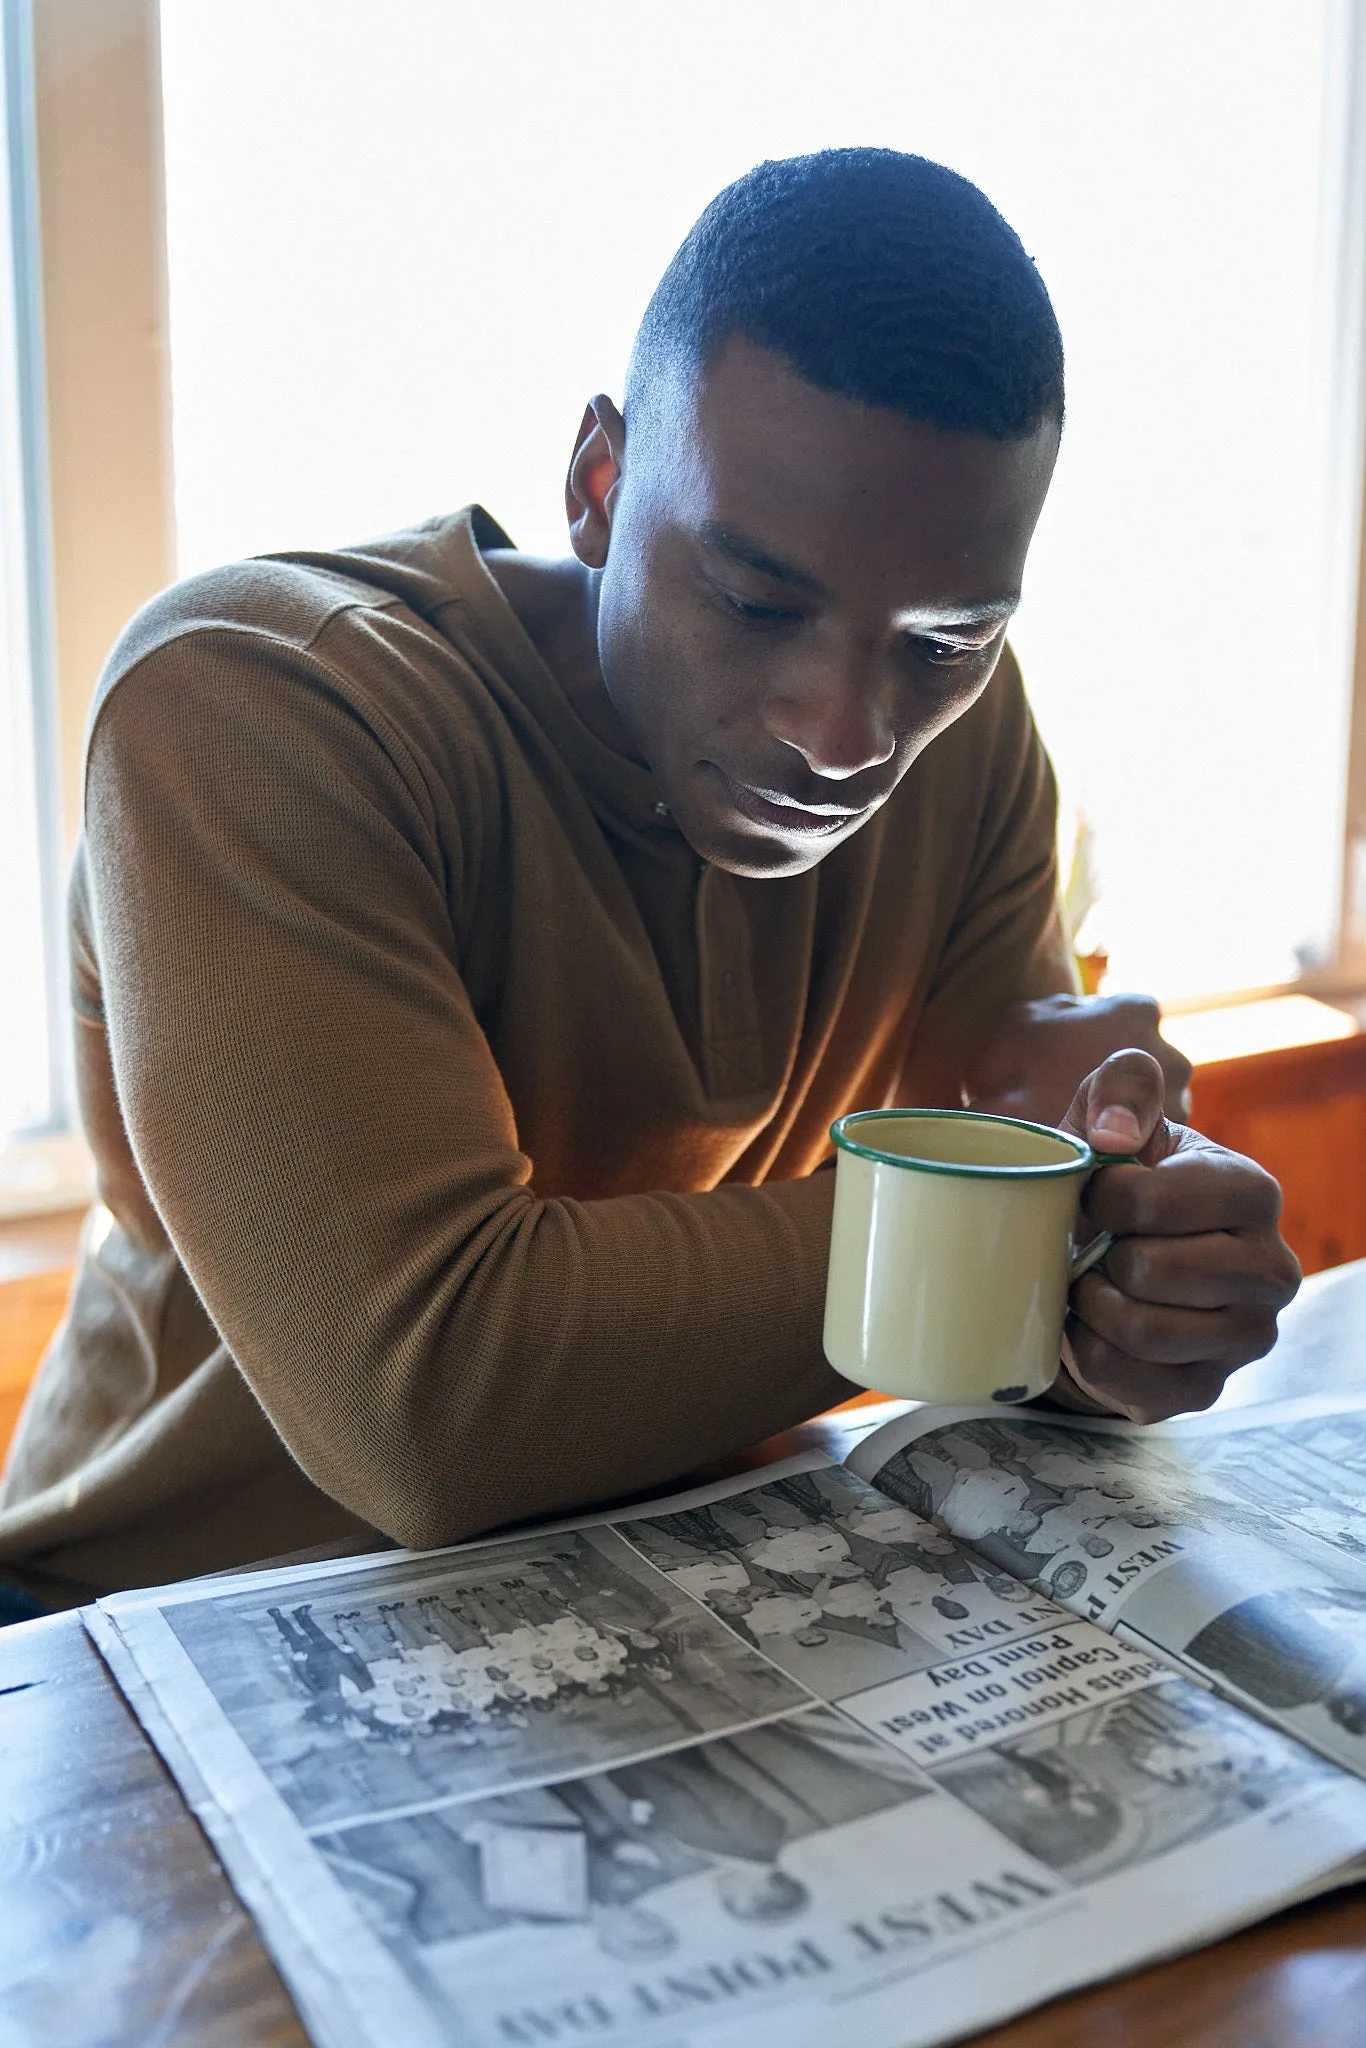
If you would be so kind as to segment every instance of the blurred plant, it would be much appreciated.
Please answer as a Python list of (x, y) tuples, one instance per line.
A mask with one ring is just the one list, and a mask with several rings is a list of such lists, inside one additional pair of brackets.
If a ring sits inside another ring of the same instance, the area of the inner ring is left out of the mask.
[(1095, 854), (1095, 832), (1084, 811), (1078, 808), (1072, 848), (1060, 901), (1060, 913), (1067, 941), (1073, 953), (1083, 993), (1090, 995), (1098, 993), (1109, 964), (1108, 947), (1097, 936), (1092, 915), (1101, 897)]

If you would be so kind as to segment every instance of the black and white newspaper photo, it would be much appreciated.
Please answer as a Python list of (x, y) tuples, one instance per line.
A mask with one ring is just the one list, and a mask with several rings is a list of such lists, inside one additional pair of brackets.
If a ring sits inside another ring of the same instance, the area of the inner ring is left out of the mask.
[(419, 1556), (400, 1552), (247, 1574), (110, 1598), (88, 1616), (91, 1631), (209, 1832), (321, 2048), (600, 2042), (672, 2048), (816, 2048), (838, 2035), (875, 2048), (925, 2048), (1145, 1958), (1189, 1946), (1324, 1884), (1366, 1849), (1366, 1786), (1183, 1677), (1145, 1644), (1116, 1639), (947, 1530), (941, 1507), (806, 1459), (604, 1520)]
[(1366, 1399), (1317, 1398), (1186, 1418), (1145, 1432), (1090, 1419), (1001, 1417), (973, 1411), (912, 1412), (858, 1447), (850, 1464), (911, 1511), (942, 1527), (1027, 1587), (1132, 1642), (1140, 1638), (1350, 1769), (1366, 1771)]
[(342, 1573), (319, 1598), (259, 1589), (248, 1579), (231, 1601), (190, 1601), (165, 1610), (168, 1624), (281, 1799), (306, 1829), (390, 1816), (499, 1787), (531, 1783), (771, 1717), (805, 1703), (806, 1692), (647, 1566), (612, 1530), (599, 1528), (511, 1542), (493, 1549), (410, 1566), (393, 1585), (371, 1572)]

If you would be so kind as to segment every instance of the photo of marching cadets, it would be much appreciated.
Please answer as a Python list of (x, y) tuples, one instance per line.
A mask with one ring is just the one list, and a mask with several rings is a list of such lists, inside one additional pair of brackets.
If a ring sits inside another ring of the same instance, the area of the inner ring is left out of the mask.
[(506, 1542), (463, 1557), (458, 1553), (324, 1579), (310, 1598), (281, 1599), (247, 1589), (229, 1603), (191, 1602), (167, 1610), (167, 1620), (254, 1756), (301, 1824), (310, 1829), (547, 1777), (760, 1720), (805, 1703), (809, 1696), (605, 1528)]

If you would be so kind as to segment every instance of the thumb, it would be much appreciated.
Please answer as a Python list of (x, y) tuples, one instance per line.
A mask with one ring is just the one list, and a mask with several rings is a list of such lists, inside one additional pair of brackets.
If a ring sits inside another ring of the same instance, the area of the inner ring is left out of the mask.
[(1082, 1083), (1060, 1127), (1084, 1139), (1097, 1153), (1140, 1155), (1152, 1140), (1164, 1131), (1164, 1077), (1157, 1059), (1136, 1048), (1114, 1053)]

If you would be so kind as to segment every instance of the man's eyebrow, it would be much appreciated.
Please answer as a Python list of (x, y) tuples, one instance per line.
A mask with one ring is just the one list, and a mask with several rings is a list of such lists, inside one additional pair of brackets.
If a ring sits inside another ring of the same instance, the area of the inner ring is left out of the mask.
[[(739, 565), (803, 593), (819, 597), (830, 596), (828, 588), (806, 570), (769, 553), (766, 548), (737, 529), (718, 523), (707, 523), (698, 535), (701, 546)], [(945, 607), (916, 607), (908, 614), (919, 628), (971, 627), (1010, 620), (1018, 608), (1021, 593), (1017, 590), (977, 602)]]
[(715, 523), (709, 523), (701, 529), (699, 537), (702, 546), (775, 581), (814, 596), (828, 596), (827, 587), (808, 572), (771, 554), (761, 545), (736, 529)]
[(1018, 609), (1022, 593), (1015, 591), (980, 601), (942, 607), (917, 607), (908, 611), (907, 616), (913, 618), (917, 627), (941, 628), (968, 627), (1010, 620)]

